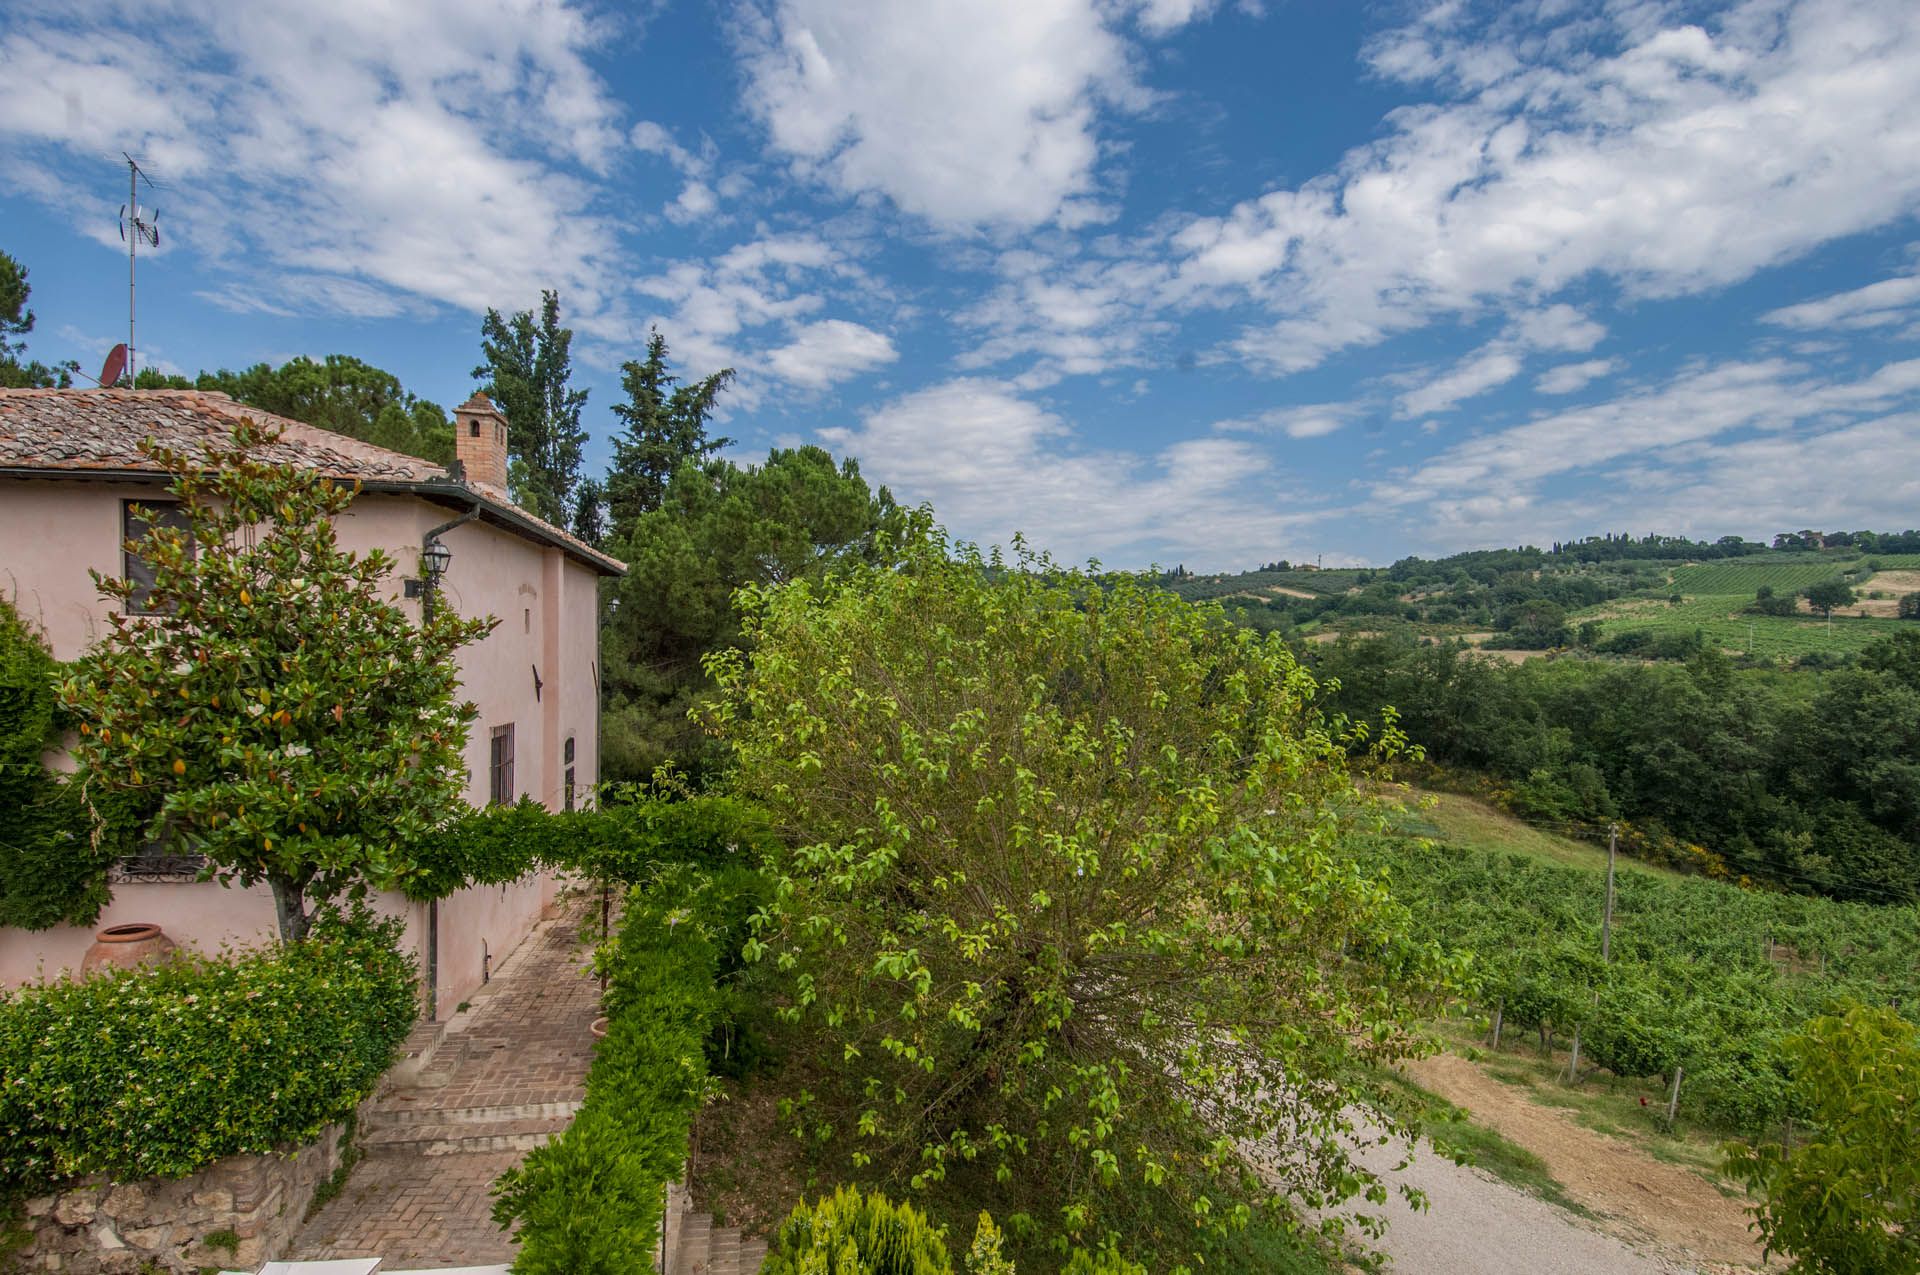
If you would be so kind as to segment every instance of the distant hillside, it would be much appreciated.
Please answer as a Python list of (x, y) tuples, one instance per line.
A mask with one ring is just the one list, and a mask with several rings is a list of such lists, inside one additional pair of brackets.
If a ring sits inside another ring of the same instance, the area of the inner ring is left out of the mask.
[[(1193, 601), (1218, 601), (1245, 625), (1319, 639), (1345, 632), (1404, 630), (1493, 650), (1520, 652), (1575, 648), (1639, 658), (1686, 658), (1706, 646), (1773, 661), (1846, 656), (1920, 618), (1920, 532), (1803, 532), (1781, 533), (1770, 546), (1730, 537), (1708, 542), (1661, 535), (1610, 535), (1535, 547), (1465, 552), (1440, 559), (1404, 558), (1385, 568), (1316, 569), (1280, 561), (1240, 573), (1196, 575), (1179, 568), (1161, 577), (1166, 587)], [(1845, 601), (1828, 613), (1805, 593), (1840, 584)]]

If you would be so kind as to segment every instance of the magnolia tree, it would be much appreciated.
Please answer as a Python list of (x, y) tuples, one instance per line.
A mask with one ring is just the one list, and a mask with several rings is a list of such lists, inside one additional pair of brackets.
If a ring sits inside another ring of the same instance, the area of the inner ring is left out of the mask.
[(244, 422), (227, 446), (210, 446), (197, 458), (149, 444), (142, 448), (170, 473), (186, 526), (152, 525), (134, 548), (151, 569), (151, 588), (93, 573), (103, 595), (119, 604), (106, 636), (70, 668), (61, 696), (82, 722), (76, 749), (83, 792), (122, 794), (139, 811), (143, 836), (174, 851), (203, 853), (220, 881), (271, 886), (283, 940), (304, 939), (311, 904), (358, 885), (395, 886), (412, 874), (410, 847), (458, 806), (466, 781), (462, 752), (474, 708), (459, 700), (455, 651), (489, 631), (492, 619), (463, 619), (444, 606), (418, 626), (389, 598), (393, 559), (379, 549), (362, 556), (339, 548), (332, 520), (349, 507), (358, 489), (265, 456), (276, 435)]
[(1452, 976), (1434, 950), (1411, 942), (1405, 911), (1342, 850), (1345, 838), (1372, 820), (1345, 767), (1346, 748), (1311, 706), (1316, 686), (1277, 639), (1260, 637), (1144, 583), (1064, 573), (1024, 552), (1011, 565), (928, 537), (906, 547), (896, 568), (863, 567), (835, 580), (742, 591), (751, 660), (733, 651), (708, 660), (720, 689), (709, 723), (736, 748), (739, 784), (772, 808), (787, 837), (774, 859), (778, 898), (748, 950), (791, 974), (791, 1017), (816, 1022), (834, 1042), (832, 1079), (802, 1102), (810, 1134), (845, 1144), (860, 1173), (919, 1189), (950, 1178), (1076, 1244), (1117, 1235), (1176, 1264), (1263, 1210), (1290, 1224), (1289, 1200), (1342, 1220), (1341, 1203), (1387, 1192), (1350, 1154), (1354, 1141), (1407, 1127), (1376, 1077), (1416, 1047), (1414, 1025)]

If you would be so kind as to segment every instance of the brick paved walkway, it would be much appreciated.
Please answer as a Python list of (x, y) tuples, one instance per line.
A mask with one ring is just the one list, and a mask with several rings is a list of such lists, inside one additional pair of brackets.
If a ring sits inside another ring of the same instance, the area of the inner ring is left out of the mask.
[(439, 1044), (413, 1076), (392, 1076), (359, 1133), (364, 1155), (341, 1192), (295, 1236), (290, 1258), (382, 1257), (389, 1266), (486, 1264), (511, 1261), (514, 1245), (490, 1217), (492, 1181), (567, 1123), (579, 1106), (592, 1050), (591, 1022), (598, 1014), (598, 981), (581, 972), (589, 957), (576, 940), (583, 904), (537, 927), (474, 998), (469, 1009), (449, 1022)]

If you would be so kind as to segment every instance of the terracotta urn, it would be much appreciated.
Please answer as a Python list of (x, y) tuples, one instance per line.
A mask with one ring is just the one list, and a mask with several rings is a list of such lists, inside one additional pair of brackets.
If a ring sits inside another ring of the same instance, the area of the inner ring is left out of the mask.
[(129, 969), (146, 962), (162, 959), (176, 949), (176, 943), (166, 936), (158, 925), (147, 923), (127, 923), (107, 927), (98, 932), (82, 961), (82, 972), (88, 974), (100, 970)]

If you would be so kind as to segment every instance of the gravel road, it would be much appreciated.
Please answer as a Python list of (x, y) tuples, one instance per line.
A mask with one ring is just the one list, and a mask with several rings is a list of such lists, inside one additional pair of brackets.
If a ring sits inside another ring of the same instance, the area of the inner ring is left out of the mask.
[(1648, 1255), (1615, 1238), (1587, 1229), (1571, 1214), (1475, 1169), (1458, 1166), (1426, 1148), (1410, 1168), (1395, 1174), (1401, 1148), (1392, 1145), (1362, 1149), (1355, 1157), (1391, 1183), (1404, 1182), (1427, 1192), (1429, 1210), (1415, 1213), (1395, 1194), (1384, 1210), (1391, 1226), (1378, 1247), (1392, 1257), (1392, 1271), (1399, 1275), (1683, 1275), (1696, 1269)]

